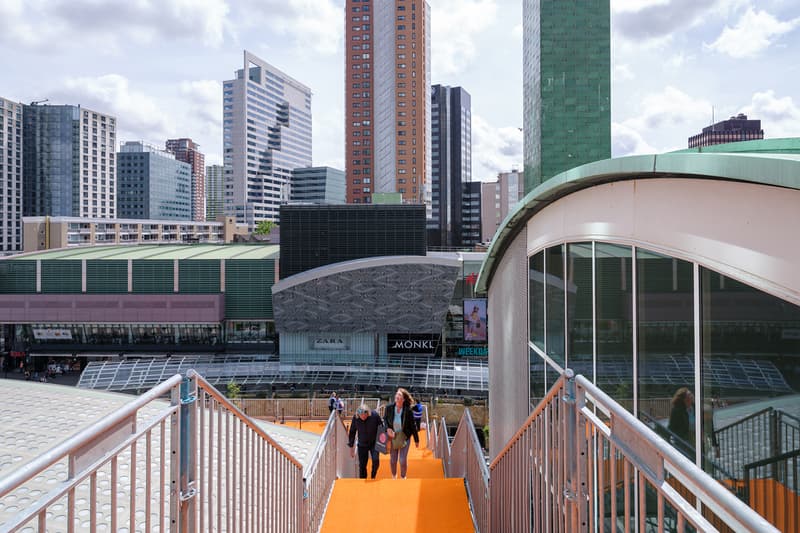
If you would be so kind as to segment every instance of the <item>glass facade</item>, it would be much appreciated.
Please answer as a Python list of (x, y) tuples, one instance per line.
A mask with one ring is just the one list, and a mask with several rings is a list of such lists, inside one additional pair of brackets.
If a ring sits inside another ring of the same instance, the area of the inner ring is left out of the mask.
[(800, 307), (697, 264), (638, 247), (601, 242), (563, 243), (538, 251), (529, 257), (529, 300), (530, 395), (533, 406), (562, 369), (568, 367), (589, 378), (715, 478), (744, 498), (742, 486), (746, 465), (800, 449)]
[(431, 90), (432, 112), (432, 173), (431, 178), (432, 200), (431, 206), (432, 218), (428, 218), (429, 246), (456, 247), (473, 245), (479, 241), (479, 237), (468, 231), (467, 225), (470, 221), (464, 211), (468, 184), (472, 181), (471, 158), (471, 95), (462, 88), (439, 85), (433, 85)]
[(173, 155), (138, 142), (127, 142), (118, 156), (117, 169), (119, 188), (118, 203), (120, 218), (165, 220), (192, 220), (191, 164), (177, 161)]
[(183, 347), (190, 349), (204, 349), (221, 345), (223, 341), (222, 328), (219, 324), (157, 324), (91, 323), (75, 324), (43, 323), (18, 325), (17, 338), (22, 338), (31, 351), (44, 350), (58, 350), (79, 349), (88, 353), (99, 348), (118, 351), (142, 349), (146, 347), (162, 350), (179, 350)]
[(557, 174), (582, 164), (611, 157), (610, 114), (610, 7), (608, 0), (588, 2), (561, 2), (554, 0), (531, 0), (523, 3), (523, 83), (525, 192), (529, 192), (539, 184)]

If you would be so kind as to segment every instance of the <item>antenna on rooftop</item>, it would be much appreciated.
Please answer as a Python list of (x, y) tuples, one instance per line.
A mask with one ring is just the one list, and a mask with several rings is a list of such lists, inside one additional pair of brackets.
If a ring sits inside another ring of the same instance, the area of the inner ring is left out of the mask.
[(49, 99), (46, 98), (41, 100), (32, 101), (30, 105), (37, 105), (41, 103), (49, 102)]

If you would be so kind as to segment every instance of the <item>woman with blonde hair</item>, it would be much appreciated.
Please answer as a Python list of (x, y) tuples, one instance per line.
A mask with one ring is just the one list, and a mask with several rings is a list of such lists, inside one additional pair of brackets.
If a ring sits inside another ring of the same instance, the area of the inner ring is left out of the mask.
[(386, 424), (388, 434), (391, 439), (390, 467), (393, 479), (397, 478), (397, 463), (400, 462), (400, 477), (405, 480), (407, 473), (407, 459), (409, 448), (409, 439), (413, 437), (416, 447), (419, 448), (419, 438), (412, 412), (414, 401), (410, 393), (405, 388), (398, 388), (393, 403), (386, 406), (384, 419)]

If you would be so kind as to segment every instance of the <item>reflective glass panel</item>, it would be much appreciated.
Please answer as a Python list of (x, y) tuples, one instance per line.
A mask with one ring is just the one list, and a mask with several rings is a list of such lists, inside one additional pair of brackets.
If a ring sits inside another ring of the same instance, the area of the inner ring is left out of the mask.
[(546, 353), (557, 363), (563, 366), (565, 361), (565, 319), (564, 264), (564, 245), (560, 245), (549, 248), (545, 251), (545, 268), (546, 275), (545, 279), (546, 325)]
[(592, 244), (588, 243), (568, 244), (567, 270), (568, 276), (567, 287), (568, 355), (568, 366), (573, 369), (576, 374), (581, 374), (593, 380), (593, 371), (592, 364), (593, 352), (592, 345), (593, 341), (592, 268)]
[(544, 351), (544, 256), (544, 252), (540, 252), (529, 259), (529, 340)]
[(638, 326), (637, 335), (639, 416), (653, 427), (660, 434), (689, 457), (694, 459), (696, 408), (694, 400), (694, 317), (693, 264), (642, 249), (637, 249), (637, 281), (638, 293), (637, 310)]
[[(734, 485), (731, 480), (743, 479), (746, 473), (753, 481), (750, 486), (749, 501), (768, 501), (780, 485), (788, 486), (798, 482), (788, 460), (778, 458), (781, 454), (800, 449), (800, 315), (800, 307), (703, 267), (701, 271), (702, 362), (701, 381), (703, 399), (699, 406), (702, 412), (702, 426), (703, 466), (712, 476), (728, 486)], [(765, 460), (764, 467), (747, 469), (744, 465)]]
[(633, 307), (632, 280), (632, 252), (630, 247), (604, 243), (595, 243), (595, 270), (597, 335), (597, 369), (596, 382), (599, 387), (628, 409), (632, 409), (633, 387), (633, 380), (632, 376), (633, 360), (632, 311)]

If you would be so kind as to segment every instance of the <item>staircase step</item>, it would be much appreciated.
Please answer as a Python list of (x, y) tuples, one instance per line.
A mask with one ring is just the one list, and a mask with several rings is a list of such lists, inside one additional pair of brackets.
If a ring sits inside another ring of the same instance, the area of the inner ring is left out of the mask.
[[(408, 478), (404, 479), (378, 479), (374, 480), (340, 479), (336, 481), (321, 530), (324, 533), (334, 533), (347, 531), (374, 532), (400, 531), (413, 533), (474, 532), (463, 478), (435, 479)], [(409, 475), (413, 466), (409, 463)]]

